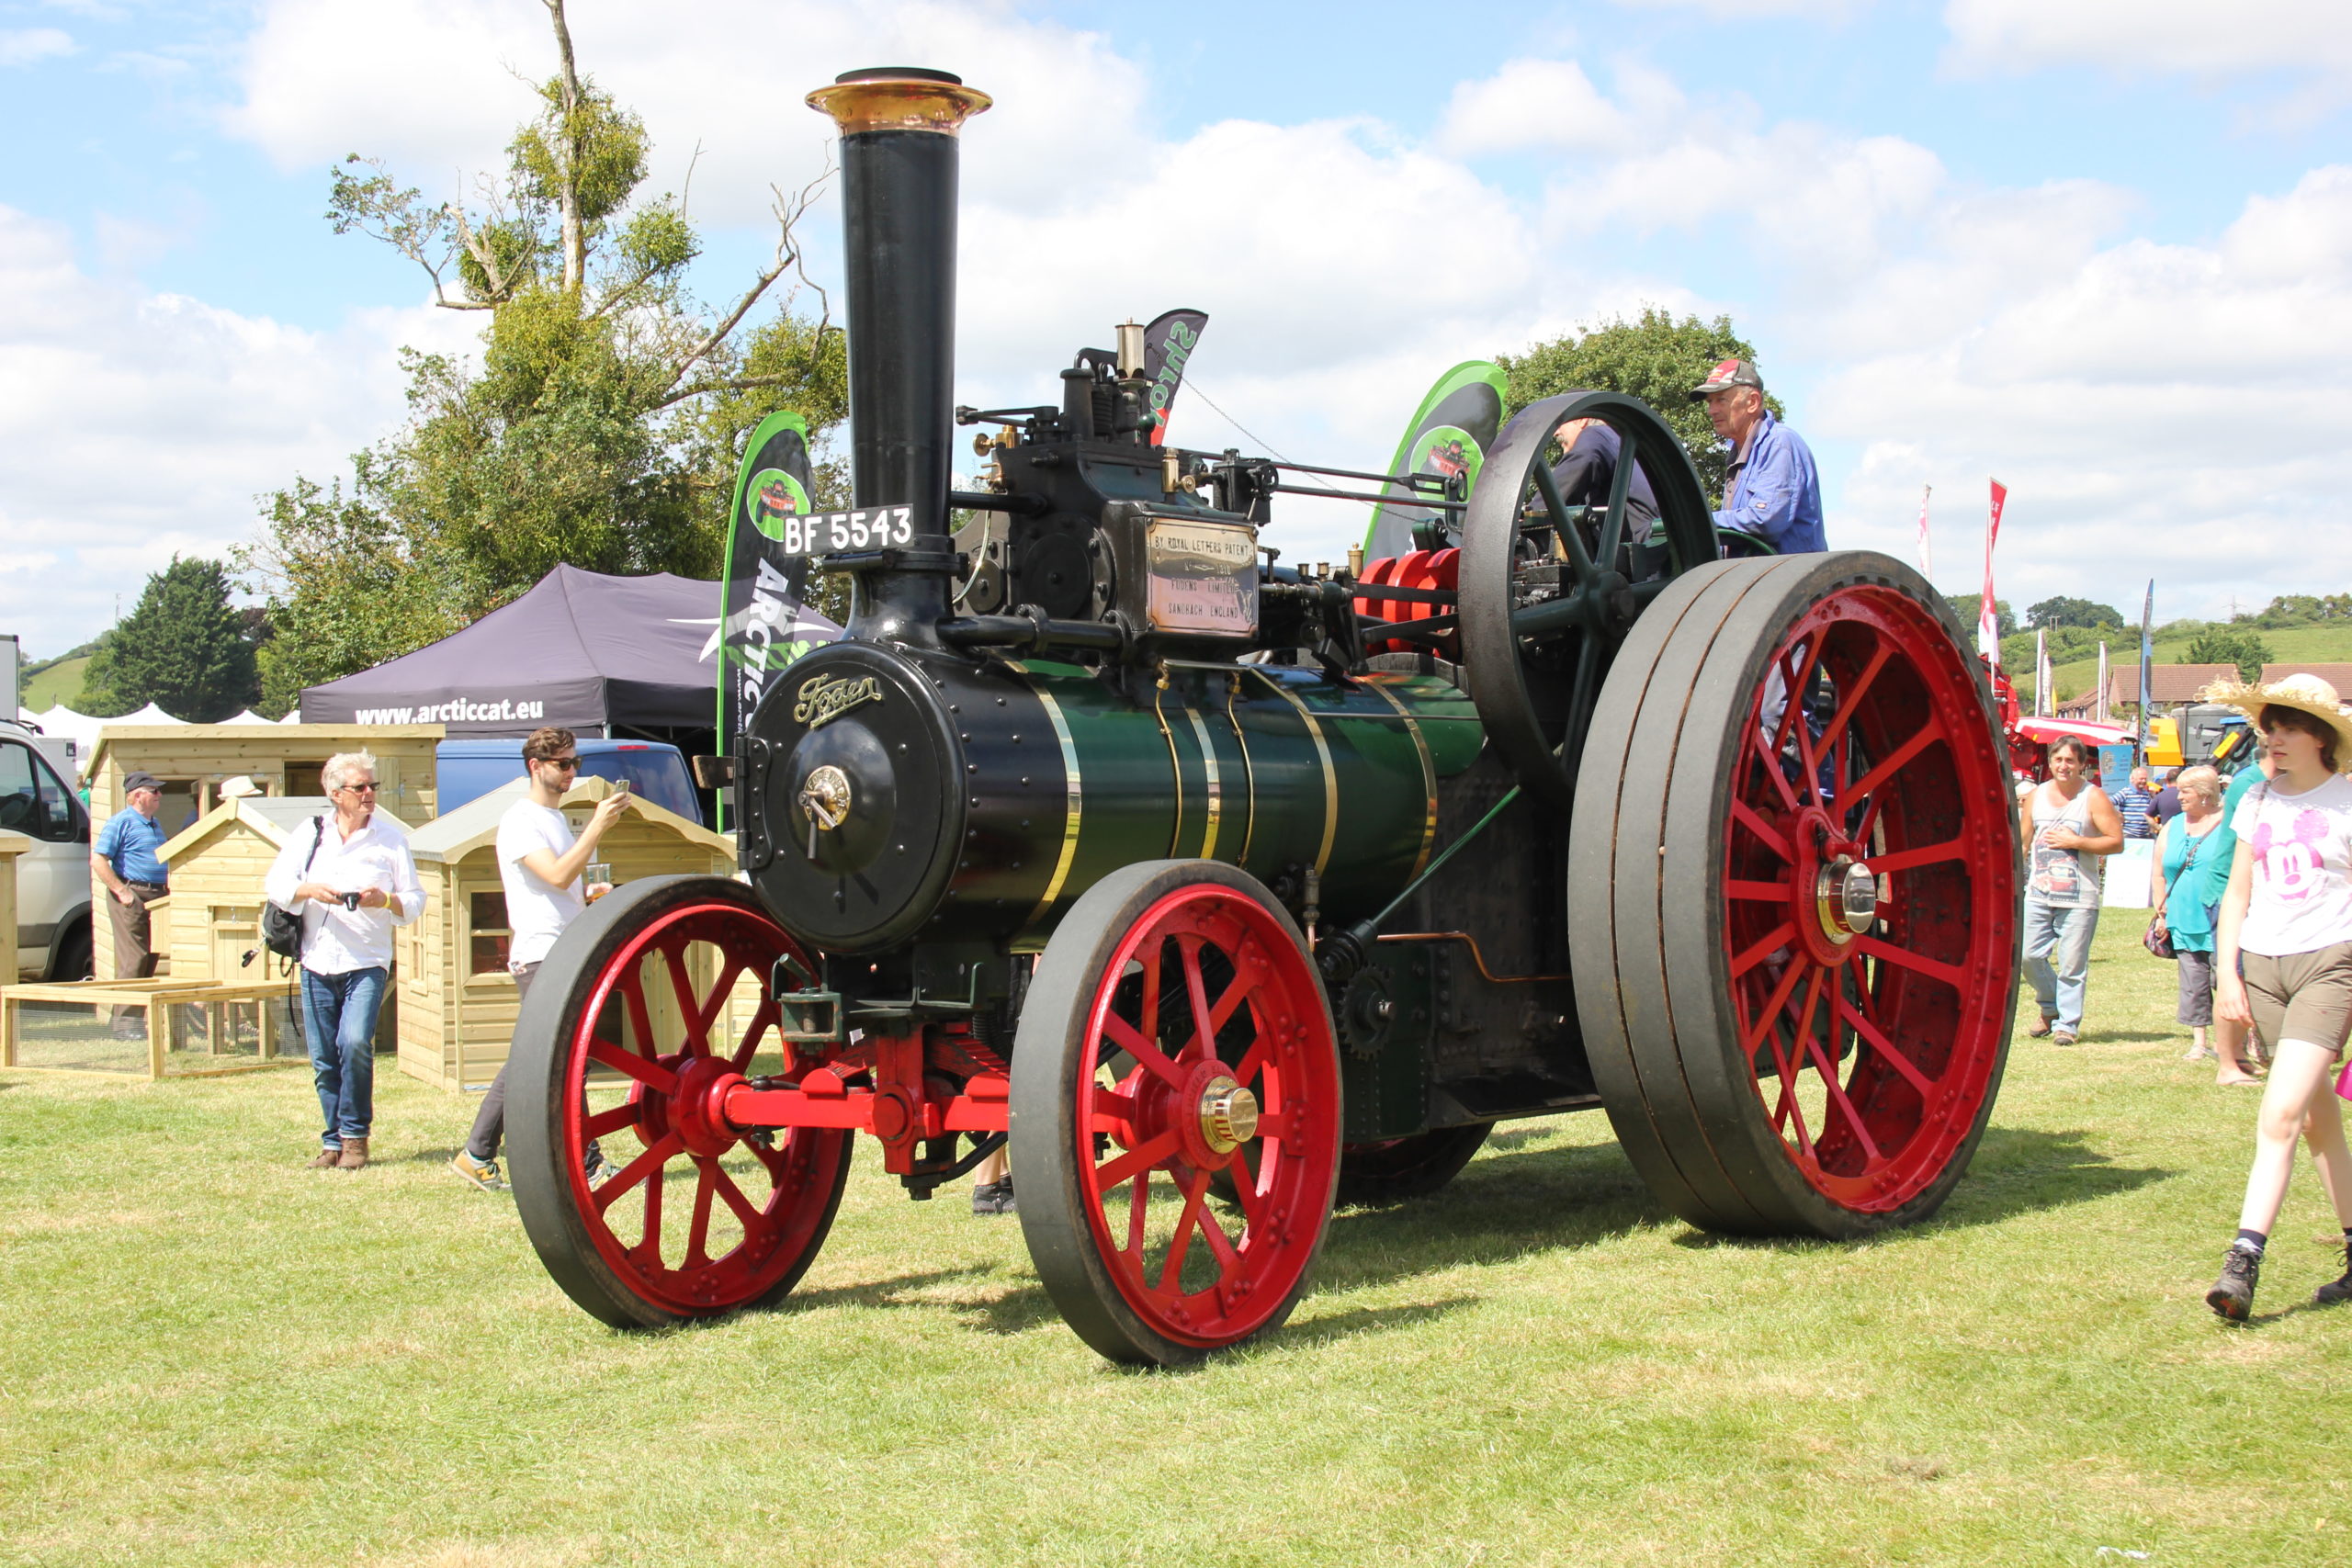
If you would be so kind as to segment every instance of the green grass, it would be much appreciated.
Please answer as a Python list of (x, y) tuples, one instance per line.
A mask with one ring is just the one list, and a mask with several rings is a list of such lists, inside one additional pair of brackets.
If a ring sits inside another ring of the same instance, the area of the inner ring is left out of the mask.
[(2139, 953), (2132, 912), (2113, 911), (2098, 936), (2086, 1040), (2070, 1052), (2021, 1039), (1976, 1167), (1937, 1221), (1869, 1245), (1733, 1243), (1694, 1232), (1649, 1201), (1597, 1114), (1507, 1127), (1446, 1194), (1409, 1207), (1335, 1219), (1317, 1291), (1271, 1342), (1181, 1375), (1114, 1371), (1061, 1326), (1028, 1266), (1017, 1223), (972, 1220), (960, 1192), (909, 1204), (864, 1148), (833, 1240), (788, 1308), (673, 1334), (622, 1337), (580, 1314), (545, 1278), (505, 1199), (473, 1192), (442, 1169), (477, 1102), (381, 1076), (376, 1168), (356, 1175), (306, 1172), (316, 1107), (300, 1070), (162, 1084), (0, 1074), (0, 1562), (37, 1563), (2099, 1563), (2101, 1545), (2148, 1552), (2154, 1564), (2341, 1561), (2352, 1507), (2342, 1460), (2352, 1319), (2297, 1306), (2331, 1270), (2315, 1184), (2300, 1169), (2251, 1330), (2221, 1325), (2200, 1303), (2234, 1220), (2256, 1100), (2179, 1059), (2169, 968)]
[(91, 660), (85, 657), (63, 660), (26, 680), (22, 686), (21, 705), (38, 715), (61, 702), (71, 708), (82, 692), (85, 671)]

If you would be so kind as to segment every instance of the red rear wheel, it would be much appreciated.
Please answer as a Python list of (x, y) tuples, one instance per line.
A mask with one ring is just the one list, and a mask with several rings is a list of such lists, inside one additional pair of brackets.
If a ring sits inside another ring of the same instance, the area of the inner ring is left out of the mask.
[[(789, 1291), (823, 1243), (847, 1176), (851, 1134), (806, 1130), (745, 1137), (726, 1123), (718, 1108), (731, 1083), (787, 1066), (774, 1002), (729, 1010), (730, 993), (745, 976), (763, 986), (779, 957), (807, 958), (741, 886), (720, 878), (668, 877), (633, 882), (596, 904), (566, 932), (536, 977), (519, 1021), (509, 1080), (510, 1170), (525, 1226), (548, 1270), (584, 1310), (616, 1326), (655, 1326), (771, 1303)], [(593, 1142), (615, 1173), (592, 1190), (584, 1166)]]
[(1627, 1152), (1660, 1196), (1694, 1222), (1724, 1229), (1850, 1235), (1923, 1217), (1950, 1193), (1983, 1132), (2005, 1059), (2019, 939), (2014, 812), (1985, 684), (1940, 599), (1908, 570), (1881, 556), (1849, 553), (1720, 563), (1680, 580), (1637, 626), (1611, 672), (1584, 761), (1570, 865), (1571, 907), (1607, 914), (1577, 932), (1576, 982), (1595, 1076)]
[[(1164, 862), (1128, 866), (1098, 883), (1070, 912), (1041, 957), (1024, 1003), (1012, 1061), (1011, 1149), (1023, 1225), (1042, 1279), (1070, 1325), (1102, 1354), (1119, 1361), (1172, 1364), (1248, 1339), (1283, 1323), (1303, 1293), (1329, 1218), (1338, 1159), (1340, 1099), (1333, 1033), (1321, 986), (1288, 918), (1252, 877), (1216, 863)], [(1231, 1179), (1234, 1213), (1210, 1202), (1213, 1180)]]

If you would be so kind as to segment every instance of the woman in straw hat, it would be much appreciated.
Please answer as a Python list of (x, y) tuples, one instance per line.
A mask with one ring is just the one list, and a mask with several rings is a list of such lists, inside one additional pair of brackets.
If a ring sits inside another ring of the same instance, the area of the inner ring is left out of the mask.
[[(2298, 673), (2270, 686), (2228, 682), (2208, 689), (2205, 699), (2236, 705), (2252, 718), (2271, 762), (2270, 778), (2245, 795), (2230, 825), (2239, 839), (2218, 923), (2216, 1010), (2221, 1016), (2257, 1025), (2273, 1054), (2238, 1232), (2207, 1302), (2223, 1318), (2242, 1322), (2249, 1314), (2264, 1249), (2284, 1199), (2299, 1133), (2305, 1138), (2348, 1244), (2352, 1246), (2352, 1163), (2331, 1082), (2352, 1025), (2352, 784), (2338, 770), (2352, 762), (2352, 717), (2327, 682)], [(2313, 1301), (2324, 1305), (2352, 1300), (2352, 1257), (2343, 1278), (2319, 1288)]]

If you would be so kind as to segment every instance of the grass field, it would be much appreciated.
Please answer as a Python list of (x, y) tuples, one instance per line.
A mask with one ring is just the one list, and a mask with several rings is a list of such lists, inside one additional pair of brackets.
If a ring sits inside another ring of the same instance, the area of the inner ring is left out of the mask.
[(1336, 1218), (1317, 1292), (1272, 1341), (1181, 1375), (1113, 1371), (1061, 1326), (1034, 1279), (1014, 1221), (974, 1221), (960, 1191), (911, 1205), (863, 1150), (834, 1238), (787, 1309), (667, 1335), (621, 1337), (581, 1315), (540, 1271), (506, 1199), (473, 1192), (442, 1169), (476, 1103), (381, 1075), (375, 1167), (358, 1175), (306, 1172), (316, 1107), (300, 1070), (156, 1086), (18, 1072), (0, 1083), (0, 1562), (51, 1564), (1156, 1563), (2124, 1563), (2340, 1562), (2352, 1553), (2352, 1494), (2342, 1465), (2352, 1321), (2300, 1304), (2332, 1270), (2315, 1184), (2300, 1169), (2251, 1329), (2222, 1326), (2200, 1303), (2233, 1223), (2256, 1100), (2179, 1059), (2169, 968), (2139, 952), (2132, 912), (2112, 911), (2098, 937), (2086, 1039), (2070, 1051), (2019, 1038), (1993, 1125), (1970, 1176), (1937, 1221), (1866, 1246), (1730, 1242), (1693, 1232), (1648, 1200), (1598, 1114), (1507, 1127), (1448, 1192), (1412, 1207)]
[(19, 705), (36, 714), (62, 703), (71, 708), (81, 693), (89, 660), (87, 656), (60, 662), (24, 682)]

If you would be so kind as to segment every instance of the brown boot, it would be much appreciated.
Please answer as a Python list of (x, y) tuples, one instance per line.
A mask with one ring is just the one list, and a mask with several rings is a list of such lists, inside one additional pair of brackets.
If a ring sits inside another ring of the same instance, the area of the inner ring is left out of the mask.
[(336, 1163), (338, 1168), (347, 1170), (362, 1169), (368, 1163), (368, 1140), (364, 1138), (346, 1138), (342, 1146), (340, 1156)]
[(338, 1166), (342, 1152), (340, 1146), (322, 1146), (317, 1156), (308, 1163), (308, 1168), (333, 1168)]

